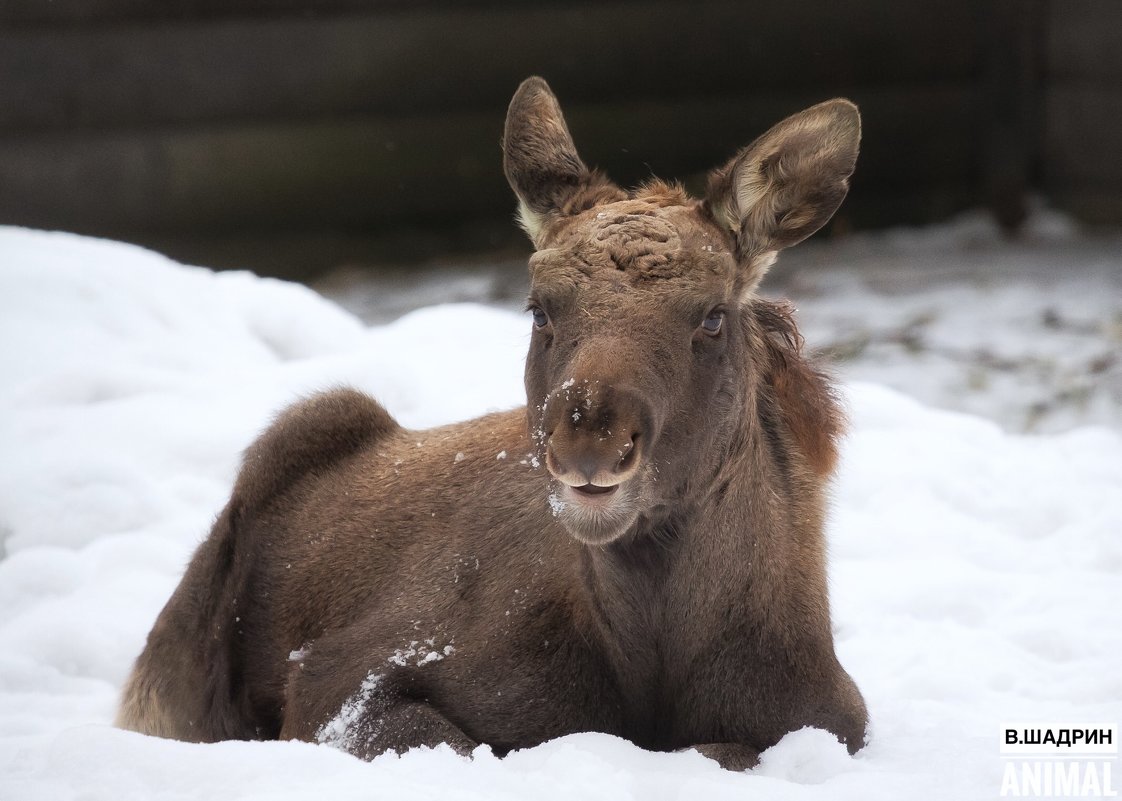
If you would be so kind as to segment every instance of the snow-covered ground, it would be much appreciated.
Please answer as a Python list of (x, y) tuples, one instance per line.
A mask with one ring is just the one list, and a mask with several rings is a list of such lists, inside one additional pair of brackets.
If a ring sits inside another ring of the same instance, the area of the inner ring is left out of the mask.
[[(521, 403), (521, 366), (530, 322), (517, 312), (474, 304), (428, 307), (373, 328), (301, 286), (177, 265), (134, 246), (0, 227), (0, 799), (301, 799), (305, 798), (606, 799), (966, 799), (998, 797), (1003, 777), (1000, 726), (1007, 721), (1097, 724), (1122, 722), (1122, 416), (1118, 382), (1121, 251), (1117, 243), (1041, 224), (1030, 241), (1006, 244), (970, 221), (943, 229), (862, 237), (791, 253), (786, 287), (798, 302), (810, 346), (852, 343), (842, 368), (851, 420), (830, 528), (833, 606), (839, 656), (866, 695), (872, 718), (871, 742), (854, 758), (822, 731), (789, 734), (750, 774), (727, 773), (696, 753), (651, 754), (604, 734), (575, 734), (498, 760), (483, 747), (469, 760), (441, 747), (361, 762), (327, 746), (279, 742), (193, 745), (142, 737), (110, 727), (119, 688), (150, 626), (229, 491), (240, 451), (277, 410), (301, 394), (344, 383), (377, 395), (408, 426), (427, 426)], [(1038, 389), (1051, 399), (1070, 383), (1086, 398), (1020, 421), (1021, 394)], [(899, 392), (854, 378), (885, 380), (941, 405), (951, 400), (1002, 422), (931, 408)], [(998, 366), (974, 379), (956, 357), (985, 341)], [(934, 280), (922, 266), (962, 277), (981, 262), (998, 266), (987, 286)], [(910, 279), (877, 285), (877, 276), (900, 265)], [(863, 260), (867, 270), (844, 274), (826, 265)], [(1016, 434), (1030, 424), (1060, 433)], [(851, 337), (835, 320), (871, 334)], [(1032, 369), (1002, 370), (1007, 359)]]

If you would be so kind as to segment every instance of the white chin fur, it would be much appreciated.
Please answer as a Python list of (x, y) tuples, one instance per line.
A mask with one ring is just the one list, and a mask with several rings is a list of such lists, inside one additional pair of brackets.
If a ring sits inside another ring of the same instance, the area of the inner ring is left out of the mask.
[(570, 488), (560, 484), (550, 496), (550, 504), (557, 519), (576, 540), (588, 545), (605, 545), (625, 534), (638, 518), (638, 510), (628, 487), (620, 486), (607, 502), (598, 502), (595, 496), (591, 499), (583, 500)]

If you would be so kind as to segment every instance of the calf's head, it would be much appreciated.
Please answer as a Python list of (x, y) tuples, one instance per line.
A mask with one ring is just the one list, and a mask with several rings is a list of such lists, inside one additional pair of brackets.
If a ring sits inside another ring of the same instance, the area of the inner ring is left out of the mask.
[(860, 121), (856, 106), (841, 98), (820, 104), (782, 121), (710, 175), (707, 197), (693, 200), (681, 188), (655, 181), (629, 193), (586, 167), (578, 155), (554, 94), (540, 77), (522, 83), (509, 107), (503, 142), (505, 173), (518, 199), (520, 220), (536, 247), (530, 261), (533, 331), (526, 367), (529, 425), (553, 482), (549, 502), (568, 531), (582, 543), (603, 545), (622, 537), (643, 514), (654, 517), (690, 497), (716, 473), (749, 409), (746, 402), (754, 372), (754, 339), (761, 335), (751, 313), (754, 291), (779, 250), (802, 241), (828, 221), (845, 196), (858, 152)]

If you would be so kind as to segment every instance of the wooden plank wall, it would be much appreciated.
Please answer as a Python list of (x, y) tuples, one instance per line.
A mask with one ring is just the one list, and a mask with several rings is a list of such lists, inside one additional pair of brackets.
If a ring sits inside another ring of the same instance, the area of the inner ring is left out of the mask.
[(1088, 221), (1117, 224), (1122, 223), (1122, 3), (1115, 0), (1055, 0), (1050, 4), (1047, 25), (1044, 89), (1044, 123), (1042, 135), (1041, 182), (1045, 192), (1058, 204)]
[[(1122, 10), (1114, 0), (875, 0), (721, 1), (615, 0), (526, 4), (505, 0), (301, 0), (9, 0), (0, 7), (0, 221), (116, 237), (160, 247), (174, 256), (216, 265), (237, 264), (274, 274), (308, 274), (342, 261), (414, 260), (449, 251), (487, 251), (522, 243), (510, 222), (513, 204), (501, 172), (498, 145), (506, 102), (523, 76), (542, 73), (558, 92), (583, 157), (626, 184), (657, 174), (700, 186), (705, 172), (786, 114), (833, 95), (849, 95), (863, 107), (865, 141), (853, 189), (835, 228), (935, 221), (971, 205), (990, 204), (1006, 222), (1017, 222), (1025, 189), (1043, 183), (1080, 209), (1117, 211), (1118, 161), (1110, 181), (1069, 144), (1082, 138), (1080, 113), (1094, 119), (1105, 96), (1117, 119), (1120, 99), (1099, 59), (1079, 51), (1088, 35), (1118, 70), (1119, 54), (1095, 19)], [(1037, 49), (1047, 25), (1047, 107), (1065, 114), (1038, 136)]]

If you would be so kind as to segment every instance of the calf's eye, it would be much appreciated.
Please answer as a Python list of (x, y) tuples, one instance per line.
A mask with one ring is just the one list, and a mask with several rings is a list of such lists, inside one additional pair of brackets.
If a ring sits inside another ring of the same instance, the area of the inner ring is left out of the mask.
[(701, 325), (702, 330), (707, 334), (711, 336), (715, 336), (721, 332), (726, 313), (722, 310), (713, 310), (705, 319)]

